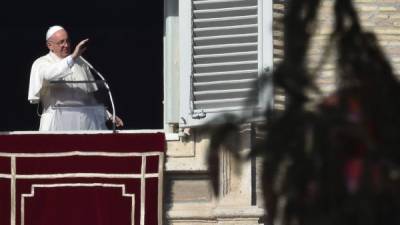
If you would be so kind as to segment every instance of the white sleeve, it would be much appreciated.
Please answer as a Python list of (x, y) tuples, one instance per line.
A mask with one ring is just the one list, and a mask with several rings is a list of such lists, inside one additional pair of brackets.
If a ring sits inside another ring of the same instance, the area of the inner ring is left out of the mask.
[(44, 61), (38, 64), (39, 75), (45, 80), (52, 81), (61, 79), (68, 75), (72, 73), (71, 68), (73, 64), (72, 56), (69, 56), (56, 63), (52, 63), (48, 61)]
[(53, 63), (48, 60), (44, 58), (41, 58), (35, 61), (32, 66), (30, 75), (30, 79), (28, 95), (28, 100), (32, 103), (38, 103), (40, 95), (40, 91), (42, 87), (44, 81), (52, 81), (61, 79), (68, 75), (72, 73), (71, 68), (74, 63), (71, 56), (69, 56), (56, 63)]

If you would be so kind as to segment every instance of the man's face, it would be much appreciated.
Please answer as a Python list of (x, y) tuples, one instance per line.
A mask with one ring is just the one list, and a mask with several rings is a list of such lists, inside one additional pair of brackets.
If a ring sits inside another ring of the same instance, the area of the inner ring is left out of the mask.
[(59, 30), (50, 37), (47, 42), (47, 45), (50, 51), (51, 51), (56, 55), (61, 58), (63, 58), (67, 57), (70, 53), (70, 43), (69, 39), (68, 34), (65, 30)]

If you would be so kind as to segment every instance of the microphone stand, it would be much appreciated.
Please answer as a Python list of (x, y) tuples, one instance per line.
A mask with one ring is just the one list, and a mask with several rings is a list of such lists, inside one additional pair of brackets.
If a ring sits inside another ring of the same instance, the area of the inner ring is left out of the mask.
[(80, 58), (85, 64), (89, 66), (89, 68), (93, 70), (100, 78), (104, 83), (104, 85), (108, 93), (110, 99), (112, 110), (112, 125), (113, 133), (116, 133), (116, 114), (115, 107), (113, 99), (110, 88), (107, 82), (100, 72), (95, 69), (90, 63), (81, 56), (80, 57)]

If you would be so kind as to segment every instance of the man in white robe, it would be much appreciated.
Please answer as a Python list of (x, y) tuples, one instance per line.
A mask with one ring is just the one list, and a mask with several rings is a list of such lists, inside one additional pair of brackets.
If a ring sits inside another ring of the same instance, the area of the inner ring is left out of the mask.
[[(110, 113), (106, 111), (103, 105), (98, 104), (92, 93), (98, 89), (95, 83), (78, 83), (81, 81), (93, 81), (94, 79), (88, 66), (82, 61), (80, 57), (85, 50), (88, 39), (79, 42), (72, 53), (70, 44), (68, 34), (64, 28), (60, 26), (51, 26), (47, 32), (46, 37), (47, 45), (49, 53), (35, 60), (31, 69), (29, 88), (28, 99), (32, 104), (38, 104), (40, 101), (44, 109), (40, 120), (40, 131), (69, 130), (98, 130), (107, 129), (105, 124), (106, 120), (110, 118)], [(116, 123), (117, 127), (123, 126), (123, 122), (120, 118), (116, 118)], [(75, 81), (80, 81), (77, 83), (71, 83)]]

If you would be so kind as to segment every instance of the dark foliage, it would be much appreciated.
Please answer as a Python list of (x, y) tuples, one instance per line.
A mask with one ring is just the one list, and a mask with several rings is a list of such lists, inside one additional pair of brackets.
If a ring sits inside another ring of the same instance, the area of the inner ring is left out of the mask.
[[(306, 54), (316, 23), (320, 0), (288, 0), (286, 5), (285, 28), (285, 55), (283, 60), (277, 67), (273, 74), (275, 86), (282, 88), (288, 96), (286, 108), (283, 113), (269, 112), (264, 115), (267, 121), (264, 142), (255, 145), (250, 156), (260, 156), (264, 158), (263, 173), (263, 190), (267, 214), (266, 224), (327, 225), (391, 225), (400, 224), (400, 100), (400, 85), (381, 49), (374, 34), (363, 30), (351, 0), (334, 0), (335, 24), (327, 51), (335, 50), (337, 54), (337, 77), (339, 81), (337, 91), (316, 104), (306, 94), (310, 89), (318, 93), (313, 80), (313, 74), (306, 68), (307, 62)], [(240, 130), (239, 124), (247, 119), (228, 116), (225, 123), (215, 128), (211, 141), (209, 159), (211, 174), (218, 174), (218, 150), (225, 145), (240, 146), (231, 143), (233, 134), (233, 140), (238, 140), (237, 136)], [(223, 147), (237, 153), (235, 148)], [(218, 188), (217, 176), (213, 184)]]

